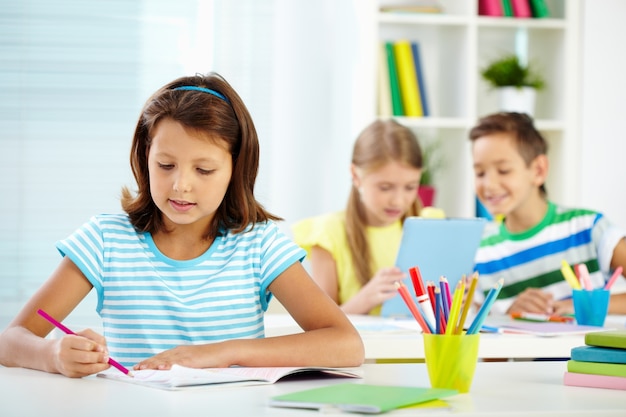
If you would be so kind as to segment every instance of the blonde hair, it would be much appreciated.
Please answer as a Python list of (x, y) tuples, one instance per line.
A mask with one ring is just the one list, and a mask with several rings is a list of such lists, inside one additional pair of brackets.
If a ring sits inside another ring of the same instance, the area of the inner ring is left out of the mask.
[[(399, 162), (420, 170), (423, 165), (423, 155), (416, 136), (410, 129), (393, 120), (377, 120), (366, 127), (358, 136), (354, 145), (351, 164), (367, 173), (375, 171), (390, 162)], [(365, 230), (367, 226), (365, 210), (357, 188), (353, 184), (349, 195), (346, 210), (346, 235), (350, 253), (357, 280), (361, 285), (365, 285), (373, 275), (373, 271), (371, 251), (366, 236)], [(418, 216), (422, 205), (417, 197), (415, 202), (403, 216), (402, 221), (408, 216)]]

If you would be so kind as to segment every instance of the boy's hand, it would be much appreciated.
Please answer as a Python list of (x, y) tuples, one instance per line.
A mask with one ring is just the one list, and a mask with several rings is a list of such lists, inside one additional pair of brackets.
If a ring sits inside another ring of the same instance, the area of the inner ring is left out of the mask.
[(56, 341), (53, 351), (53, 358), (55, 366), (58, 372), (66, 376), (73, 378), (79, 378), (100, 372), (106, 370), (109, 366), (108, 361), (109, 357), (105, 340), (103, 336), (89, 329), (70, 335), (66, 335)]
[(546, 314), (554, 314), (554, 300), (552, 295), (536, 288), (529, 288), (520, 293), (509, 309), (507, 313), (520, 312), (524, 312)]
[(564, 315), (573, 314), (574, 312), (573, 303), (572, 299), (569, 299), (565, 300), (559, 300), (554, 302), (553, 307), (554, 311), (553, 314), (558, 315)]

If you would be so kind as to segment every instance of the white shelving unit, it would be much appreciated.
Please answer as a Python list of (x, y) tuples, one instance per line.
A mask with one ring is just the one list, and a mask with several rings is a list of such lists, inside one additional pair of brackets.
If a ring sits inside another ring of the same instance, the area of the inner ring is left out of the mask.
[(413, 128), (421, 141), (439, 141), (446, 160), (445, 168), (438, 172), (434, 182), (437, 188), (436, 205), (444, 209), (449, 216), (467, 217), (475, 214), (473, 174), (468, 133), (479, 117), (498, 111), (495, 94), (480, 77), (480, 70), (490, 61), (506, 53), (514, 52), (540, 70), (546, 81), (546, 88), (538, 93), (534, 118), (537, 126), (548, 140), (551, 169), (547, 186), (549, 197), (565, 205), (578, 203), (577, 169), (567, 161), (577, 161), (579, 134), (579, 19), (580, 0), (547, 0), (551, 17), (539, 19), (525, 19), (506, 17), (486, 17), (478, 15), (478, 1), (464, 0), (440, 0), (443, 14), (380, 12), (380, 6), (402, 4), (403, 0), (367, 0), (367, 10), (358, 14), (363, 21), (359, 36), (364, 70), (359, 79), (371, 89), (355, 91), (354, 104), (361, 117), (352, 120), (362, 125), (358, 129), (377, 116), (376, 80), (378, 47), (381, 41), (403, 39), (419, 41), (422, 65), (431, 116), (421, 118), (397, 117), (398, 121)]

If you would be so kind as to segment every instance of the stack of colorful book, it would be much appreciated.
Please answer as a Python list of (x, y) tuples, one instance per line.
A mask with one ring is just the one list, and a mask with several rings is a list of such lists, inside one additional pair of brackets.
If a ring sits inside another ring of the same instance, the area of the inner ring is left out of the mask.
[(571, 351), (571, 358), (567, 363), (567, 371), (564, 376), (564, 385), (576, 386), (626, 390), (626, 330), (607, 330), (589, 333), (585, 334), (585, 346), (574, 347)]
[(410, 41), (406, 39), (380, 42), (378, 77), (378, 114), (383, 117), (394, 116), (423, 117), (430, 115), (429, 107), (426, 92), (426, 85), (421, 62), (420, 44), (416, 41)]

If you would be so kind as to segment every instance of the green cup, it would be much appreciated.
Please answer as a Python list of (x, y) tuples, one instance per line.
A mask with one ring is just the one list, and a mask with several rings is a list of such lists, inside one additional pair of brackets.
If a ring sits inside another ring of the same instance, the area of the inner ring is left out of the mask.
[(469, 392), (472, 382), (478, 358), (479, 334), (461, 335), (423, 334), (425, 359), (432, 388), (439, 388), (456, 389), (461, 393), (465, 393)]
[(610, 291), (603, 289), (596, 289), (592, 290), (572, 290), (574, 312), (577, 324), (582, 325), (603, 326), (607, 315), (609, 303)]

